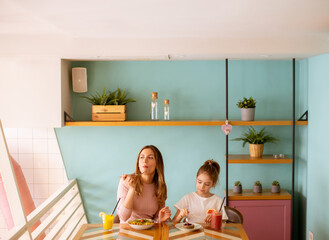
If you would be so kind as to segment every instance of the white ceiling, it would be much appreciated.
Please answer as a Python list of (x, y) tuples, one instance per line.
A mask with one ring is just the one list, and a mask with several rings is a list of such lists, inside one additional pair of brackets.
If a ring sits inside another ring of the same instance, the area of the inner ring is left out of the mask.
[[(169, 39), (174, 40), (180, 39), (191, 40), (220, 42), (221, 46), (225, 46), (225, 54), (235, 53), (235, 57), (242, 57), (246, 54), (250, 57), (256, 57), (274, 58), (291, 56), (306, 57), (329, 52), (329, 0), (197, 0), (51, 0), (0, 0), (0, 38), (7, 37), (48, 37), (96, 40), (107, 39)], [(240, 43), (246, 50), (240, 50), (241, 56), (236, 51)]]

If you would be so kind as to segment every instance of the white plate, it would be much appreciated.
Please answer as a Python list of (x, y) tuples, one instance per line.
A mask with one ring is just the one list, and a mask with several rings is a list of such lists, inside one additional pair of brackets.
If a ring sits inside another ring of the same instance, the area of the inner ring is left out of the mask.
[(185, 228), (182, 226), (186, 223), (178, 223), (174, 226), (177, 228), (183, 231), (192, 231), (197, 230), (203, 227), (199, 224), (195, 223), (190, 223), (193, 224), (194, 224), (194, 228)]
[[(130, 224), (131, 221), (128, 222), (129, 225), (133, 228), (137, 230), (145, 230), (150, 228), (154, 225), (154, 221), (151, 219), (146, 219), (153, 222), (152, 223), (147, 225), (138, 225)], [(141, 220), (139, 219), (134, 219), (137, 220)]]

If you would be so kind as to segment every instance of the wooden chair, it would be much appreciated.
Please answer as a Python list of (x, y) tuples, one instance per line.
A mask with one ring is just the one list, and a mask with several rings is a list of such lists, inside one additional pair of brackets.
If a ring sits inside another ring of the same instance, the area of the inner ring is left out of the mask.
[(234, 223), (238, 223), (243, 224), (244, 221), (243, 216), (241, 213), (241, 212), (234, 208), (228, 206), (224, 206), (224, 208), (228, 218), (227, 222)]

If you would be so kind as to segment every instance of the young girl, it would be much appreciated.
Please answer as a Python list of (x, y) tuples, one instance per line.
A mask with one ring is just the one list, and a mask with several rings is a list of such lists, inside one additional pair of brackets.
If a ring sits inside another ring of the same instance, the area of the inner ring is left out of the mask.
[[(218, 163), (211, 160), (207, 160), (199, 169), (197, 173), (196, 180), (196, 185), (197, 191), (186, 195), (177, 203), (174, 206), (177, 210), (172, 222), (180, 222), (184, 217), (188, 219), (188, 222), (201, 223), (211, 223), (211, 215), (207, 215), (206, 213), (208, 209), (213, 208), (219, 210), (222, 203), (222, 199), (218, 196), (209, 192), (211, 188), (215, 186), (218, 181), (218, 176), (220, 171), (220, 167)], [(223, 213), (223, 219), (227, 219), (226, 215), (222, 207)]]
[(120, 181), (118, 188), (117, 199), (120, 199), (117, 211), (121, 223), (140, 218), (147, 218), (165, 222), (169, 218), (171, 214), (168, 207), (164, 207), (167, 196), (167, 190), (164, 175), (164, 166), (161, 153), (153, 144), (142, 148), (139, 153), (136, 164), (136, 169), (134, 174), (127, 175), (123, 175)]

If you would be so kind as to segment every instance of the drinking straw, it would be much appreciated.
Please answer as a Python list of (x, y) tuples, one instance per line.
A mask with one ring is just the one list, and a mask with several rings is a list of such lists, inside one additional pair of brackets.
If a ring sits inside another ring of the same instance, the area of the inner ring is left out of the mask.
[(225, 200), (225, 195), (222, 201), (222, 203), (220, 207), (219, 212), (220, 212), (223, 206), (223, 204)]
[(116, 209), (119, 202), (120, 202), (121, 198), (120, 197), (116, 204), (114, 209), (111, 215), (113, 215)]

